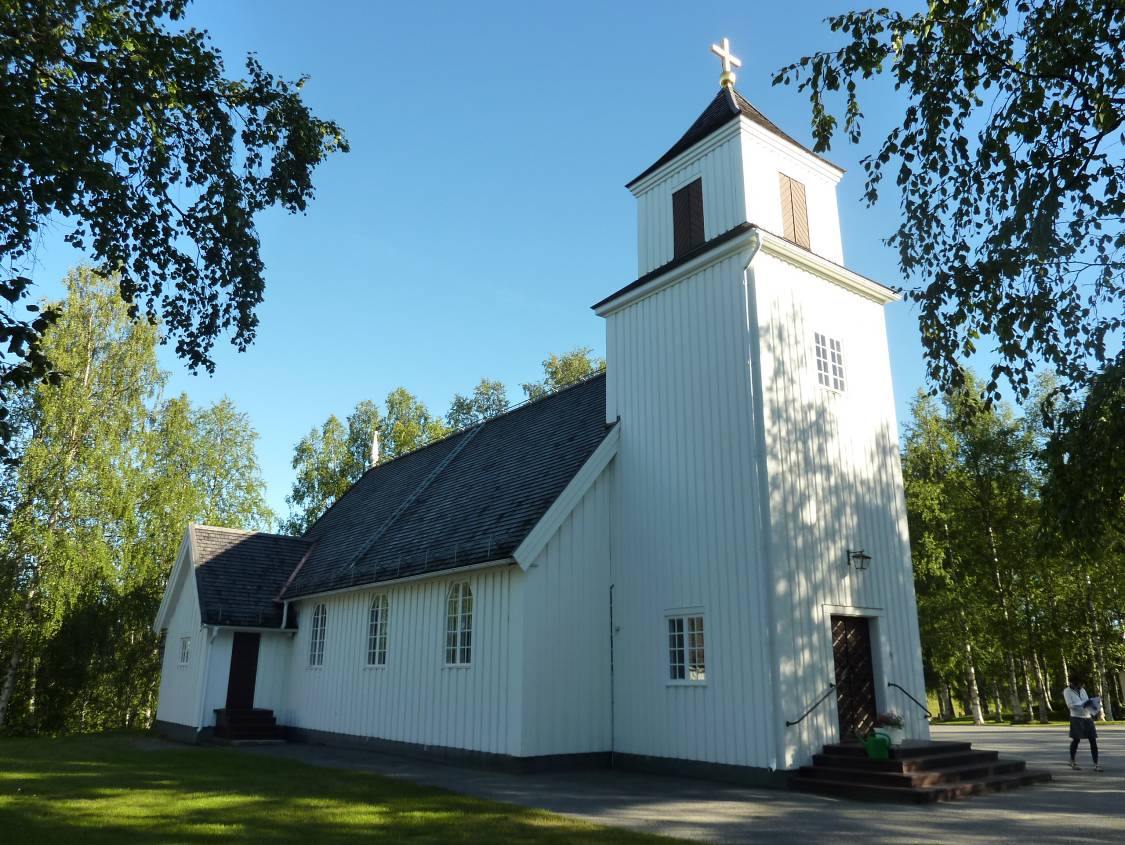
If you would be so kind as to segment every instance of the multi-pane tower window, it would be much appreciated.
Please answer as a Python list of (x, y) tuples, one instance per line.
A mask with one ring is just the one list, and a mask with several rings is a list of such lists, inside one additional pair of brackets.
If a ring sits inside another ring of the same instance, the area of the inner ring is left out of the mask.
[(815, 350), (818, 380), (820, 385), (842, 393), (846, 388), (846, 382), (842, 344), (839, 339), (828, 337), (821, 333), (815, 333)]

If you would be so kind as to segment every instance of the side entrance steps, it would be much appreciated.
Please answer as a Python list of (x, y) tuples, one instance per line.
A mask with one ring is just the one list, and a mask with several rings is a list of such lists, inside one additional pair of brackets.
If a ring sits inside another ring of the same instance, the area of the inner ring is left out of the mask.
[(218, 741), (232, 743), (264, 743), (285, 741), (277, 724), (273, 711), (268, 709), (236, 709), (222, 708), (215, 710), (216, 723), (214, 735)]
[(813, 765), (801, 767), (789, 780), (790, 788), (856, 800), (920, 803), (952, 800), (976, 794), (1005, 790), (1052, 780), (1048, 772), (1027, 769), (1025, 761), (1015, 759), (1000, 759), (997, 751), (973, 750), (970, 742), (909, 742), (891, 749), (891, 758), (886, 761), (869, 759), (862, 745), (856, 742), (826, 745), (821, 753), (813, 756)]

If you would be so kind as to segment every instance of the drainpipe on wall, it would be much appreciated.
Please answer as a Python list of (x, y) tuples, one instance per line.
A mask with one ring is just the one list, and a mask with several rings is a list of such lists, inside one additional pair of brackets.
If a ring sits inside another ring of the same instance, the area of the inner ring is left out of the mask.
[(774, 575), (768, 535), (769, 517), (769, 496), (764, 427), (763, 383), (761, 369), (756, 292), (751, 266), (761, 246), (761, 235), (756, 227), (752, 232), (749, 255), (743, 267), (743, 278), (748, 360), (751, 376), (755, 448), (754, 473), (757, 484), (758, 506), (755, 510), (754, 518), (761, 562), (760, 591), (765, 606), (771, 707), (773, 712), (770, 722), (775, 732), (774, 745), (769, 768), (776, 772), (785, 757), (785, 737), (778, 660), (776, 649), (776, 617), (773, 601)]
[(615, 744), (615, 711), (614, 642), (615, 635), (614, 622), (614, 607), (613, 598), (615, 584), (611, 584), (609, 590), (609, 627), (610, 687), (610, 766), (613, 767), (613, 760)]

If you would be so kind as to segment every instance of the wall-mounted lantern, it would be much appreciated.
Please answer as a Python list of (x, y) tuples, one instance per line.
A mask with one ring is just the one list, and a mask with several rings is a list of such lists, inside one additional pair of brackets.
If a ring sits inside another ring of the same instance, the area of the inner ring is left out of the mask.
[(847, 550), (848, 565), (853, 566), (858, 571), (866, 571), (872, 558), (862, 550)]

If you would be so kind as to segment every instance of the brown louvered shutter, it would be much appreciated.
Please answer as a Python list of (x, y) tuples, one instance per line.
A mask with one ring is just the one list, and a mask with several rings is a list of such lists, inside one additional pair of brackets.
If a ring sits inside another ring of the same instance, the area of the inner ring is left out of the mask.
[(677, 257), (704, 243), (704, 217), (701, 179), (697, 179), (682, 188), (674, 192), (672, 196), (674, 239), (674, 257)]
[(807, 212), (805, 185), (783, 174), (779, 173), (782, 215), (783, 237), (807, 249), (811, 248)]

